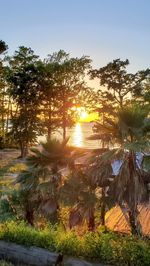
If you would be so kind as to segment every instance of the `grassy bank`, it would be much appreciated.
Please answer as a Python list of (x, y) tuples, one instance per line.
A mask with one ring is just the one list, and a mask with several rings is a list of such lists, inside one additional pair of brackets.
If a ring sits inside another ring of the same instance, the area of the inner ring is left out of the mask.
[(129, 236), (123, 236), (116, 234), (112, 232), (105, 233), (100, 231), (95, 233), (87, 233), (83, 236), (78, 236), (74, 231), (66, 232), (60, 227), (53, 227), (49, 226), (42, 230), (37, 230), (30, 227), (26, 225), (22, 222), (18, 224), (19, 223), (13, 222), (8, 222), (4, 224), (0, 224), (0, 239), (3, 240), (8, 241), (27, 246), (35, 246), (39, 247), (46, 248), (51, 251), (61, 252), (66, 255), (81, 257), (95, 261), (100, 261), (105, 263), (109, 263), (115, 265), (150, 266), (150, 245), (148, 240), (144, 240)]

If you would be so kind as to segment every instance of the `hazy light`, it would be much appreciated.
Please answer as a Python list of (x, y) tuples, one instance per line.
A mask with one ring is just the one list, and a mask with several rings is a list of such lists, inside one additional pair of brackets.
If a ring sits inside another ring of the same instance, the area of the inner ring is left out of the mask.
[(73, 136), (73, 141), (72, 141), (74, 146), (78, 147), (82, 147), (83, 145), (83, 138), (82, 129), (80, 123), (77, 123), (75, 126), (75, 128)]
[(85, 111), (81, 111), (80, 115), (80, 119), (86, 119), (88, 117), (88, 113)]

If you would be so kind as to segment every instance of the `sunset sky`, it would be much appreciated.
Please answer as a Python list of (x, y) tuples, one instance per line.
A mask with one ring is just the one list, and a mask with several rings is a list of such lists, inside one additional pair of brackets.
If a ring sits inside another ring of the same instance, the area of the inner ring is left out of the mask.
[(99, 67), (104, 65), (116, 58), (129, 59), (131, 63), (129, 70), (133, 72), (148, 67), (150, 60), (150, 0), (4, 0), (0, 0), (1, 15), (0, 18), (0, 39), (2, 39), (9, 45), (11, 54), (20, 45), (30, 46), (33, 50), (43, 58), (48, 54), (61, 49), (71, 53), (72, 56), (90, 55), (93, 60), (93, 67)]

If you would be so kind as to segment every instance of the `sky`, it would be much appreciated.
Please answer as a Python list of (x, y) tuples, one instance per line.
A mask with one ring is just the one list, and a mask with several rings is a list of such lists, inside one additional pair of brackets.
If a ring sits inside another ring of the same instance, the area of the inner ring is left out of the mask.
[(0, 39), (4, 40), (9, 45), (9, 54), (12, 54), (21, 45), (30, 47), (42, 58), (58, 50), (62, 49), (74, 56), (79, 57), (83, 55), (89, 55), (93, 61), (92, 66), (96, 68), (102, 67), (114, 59), (119, 58), (124, 59), (128, 58), (131, 64), (128, 71), (134, 72), (150, 67), (150, 0), (4, 0), (0, 0)]

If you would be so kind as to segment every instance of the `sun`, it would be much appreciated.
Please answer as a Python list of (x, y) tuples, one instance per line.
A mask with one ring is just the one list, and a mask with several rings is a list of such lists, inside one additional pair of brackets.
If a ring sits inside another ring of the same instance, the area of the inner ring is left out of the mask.
[(81, 111), (80, 114), (80, 119), (86, 119), (88, 117), (88, 113), (85, 111)]
[(87, 112), (85, 108), (86, 107), (78, 107), (80, 106), (77, 107), (73, 110), (76, 110), (78, 118), (77, 122), (82, 122), (80, 123), (85, 122), (89, 122), (94, 121), (98, 119), (98, 114), (96, 112), (90, 113)]
[(88, 113), (85, 109), (84, 107), (77, 107), (76, 109), (77, 111), (79, 122), (81, 122), (85, 121), (88, 117)]

